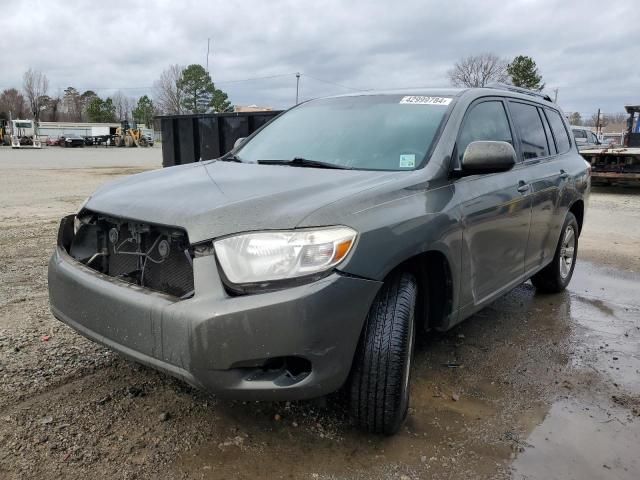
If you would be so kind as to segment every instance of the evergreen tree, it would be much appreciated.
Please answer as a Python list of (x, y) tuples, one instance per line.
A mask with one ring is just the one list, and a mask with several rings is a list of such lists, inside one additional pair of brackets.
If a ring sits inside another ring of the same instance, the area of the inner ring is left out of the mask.
[(545, 85), (542, 81), (542, 77), (539, 73), (535, 61), (531, 58), (527, 56), (519, 55), (508, 65), (507, 70), (508, 73), (514, 86), (525, 88), (532, 90), (541, 91)]

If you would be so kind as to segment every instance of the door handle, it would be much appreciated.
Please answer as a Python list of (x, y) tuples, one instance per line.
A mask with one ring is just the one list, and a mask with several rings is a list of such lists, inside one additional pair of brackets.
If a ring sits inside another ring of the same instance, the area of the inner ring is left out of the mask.
[(561, 169), (560, 172), (560, 178), (562, 179), (566, 179), (570, 176), (569, 175), (564, 169)]
[(518, 185), (517, 191), (521, 193), (525, 193), (529, 190), (530, 186), (530, 185), (521, 180)]

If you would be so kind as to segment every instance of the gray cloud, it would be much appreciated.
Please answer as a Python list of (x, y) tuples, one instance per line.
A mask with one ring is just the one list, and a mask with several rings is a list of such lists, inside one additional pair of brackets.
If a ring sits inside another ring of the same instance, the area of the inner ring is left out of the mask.
[[(640, 72), (635, 64), (640, 11), (634, 1), (611, 0), (606, 6), (597, 1), (520, 0), (507, 2), (497, 0), (440, 2), (423, 0), (397, 1), (302, 1), (128, 2), (126, 7), (109, 3), (74, 1), (5, 1), (0, 18), (0, 31), (7, 47), (0, 61), (0, 87), (21, 86), (23, 72), (31, 67), (48, 74), (52, 94), (70, 85), (107, 95), (120, 88), (132, 96), (153, 92), (150, 87), (169, 64), (205, 63), (207, 37), (214, 43), (209, 67), (218, 86), (228, 92), (233, 103), (269, 105), (280, 108), (291, 105), (295, 99), (295, 71), (302, 72), (301, 97), (306, 98), (347, 92), (358, 89), (448, 85), (446, 71), (462, 56), (489, 51), (509, 59), (520, 53), (534, 57), (549, 89), (559, 88), (559, 102), (566, 111), (595, 112), (599, 107), (608, 112), (621, 111), (625, 103), (640, 103)], [(248, 79), (288, 74), (274, 78)]]

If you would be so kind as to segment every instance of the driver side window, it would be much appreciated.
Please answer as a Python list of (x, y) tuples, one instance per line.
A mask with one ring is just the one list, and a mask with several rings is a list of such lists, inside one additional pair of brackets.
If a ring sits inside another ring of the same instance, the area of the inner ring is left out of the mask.
[(470, 111), (467, 113), (459, 134), (456, 146), (458, 167), (462, 164), (462, 158), (467, 147), (471, 142), (478, 141), (504, 141), (513, 145), (513, 140), (503, 102), (497, 101), (486, 101), (472, 106)]

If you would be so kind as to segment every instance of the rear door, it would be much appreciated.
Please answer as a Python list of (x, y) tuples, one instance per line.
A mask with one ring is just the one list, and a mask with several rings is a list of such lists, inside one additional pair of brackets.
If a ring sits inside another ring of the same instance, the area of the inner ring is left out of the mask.
[[(523, 277), (525, 253), (529, 232), (531, 203), (528, 188), (523, 189), (522, 173), (517, 166), (510, 171), (490, 174), (466, 176), (454, 182), (455, 189), (459, 191), (463, 199), (461, 206), (464, 230), (463, 237), (461, 302), (463, 306), (471, 308), (515, 283)], [(515, 138), (509, 121), (505, 103), (502, 98), (483, 98), (472, 104), (467, 111), (457, 139), (454, 160), (459, 166), (466, 147), (473, 141), (486, 140), (506, 141), (516, 146)]]
[(560, 187), (566, 176), (562, 169), (557, 153), (557, 149), (543, 108), (535, 104), (522, 101), (510, 100), (508, 104), (511, 117), (520, 143), (521, 168), (521, 176), (529, 189), (531, 201), (531, 227), (525, 255), (525, 272), (531, 272), (546, 264), (555, 251), (554, 238)]

